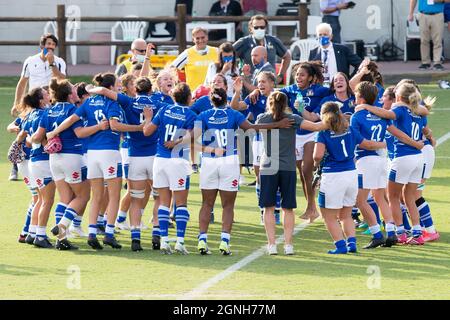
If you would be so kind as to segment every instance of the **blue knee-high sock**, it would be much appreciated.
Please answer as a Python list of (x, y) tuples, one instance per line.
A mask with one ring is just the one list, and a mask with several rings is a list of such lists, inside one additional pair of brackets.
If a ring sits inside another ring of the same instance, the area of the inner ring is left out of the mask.
[(82, 217), (77, 215), (76, 215), (73, 220), (73, 226), (77, 228), (81, 227), (82, 219)]
[(183, 206), (181, 206), (176, 208), (176, 217), (177, 237), (177, 241), (184, 243), (184, 239), (188, 221), (190, 216), (187, 207)]
[(432, 226), (433, 226), (433, 222), (430, 208), (426, 200), (422, 197), (421, 197), (417, 200), (416, 201), (416, 205), (418, 209), (420, 217), (420, 220), (422, 227), (428, 228)]
[(377, 221), (377, 223), (381, 225), (381, 221), (380, 216), (379, 209), (373, 197), (371, 196), (370, 195), (367, 201), (368, 201), (368, 203), (371, 207), (375, 213)]
[(169, 218), (170, 214), (170, 210), (168, 207), (160, 205), (158, 209), (158, 221), (159, 221), (161, 237), (166, 240), (167, 240), (168, 236)]
[(31, 215), (35, 204), (32, 201), (29, 206), (27, 211), (25, 224), (24, 224), (22, 232), (23, 235), (28, 234), (30, 224), (31, 220)]
[(277, 190), (276, 199), (276, 205), (275, 209), (278, 210), (282, 209), (281, 208), (281, 193), (279, 189)]
[(55, 216), (56, 224), (60, 224), (59, 223), (63, 216), (67, 207), (67, 205), (63, 203), (58, 203), (55, 210)]
[(157, 226), (153, 226), (152, 232), (152, 236), (161, 236), (160, 230), (160, 226), (159, 225)]
[(73, 209), (69, 207), (65, 210), (63, 218), (60, 220), (60, 224), (65, 225), (63, 226), (68, 227), (73, 220), (74, 222), (75, 217), (77, 217), (77, 212)]
[(408, 211), (405, 205), (401, 204), (401, 208), (403, 220), (403, 225), (406, 230), (411, 230), (412, 227), (411, 226), (409, 222), (409, 216)]
[(127, 216), (127, 212), (123, 211), (120, 211), (119, 209), (118, 215), (116, 221), (118, 223), (122, 223), (126, 221)]
[(110, 239), (114, 237), (114, 231), (115, 225), (113, 225), (107, 224), (105, 228), (105, 237), (110, 238)]
[(357, 250), (356, 242), (356, 238), (354, 237), (349, 237), (347, 240), (347, 246), (349, 251), (352, 252), (356, 252)]

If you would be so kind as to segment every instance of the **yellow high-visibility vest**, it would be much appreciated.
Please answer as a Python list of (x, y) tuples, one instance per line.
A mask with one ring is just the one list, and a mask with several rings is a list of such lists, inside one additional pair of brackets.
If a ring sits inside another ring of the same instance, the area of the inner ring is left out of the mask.
[(218, 60), (218, 49), (215, 47), (207, 46), (208, 50), (206, 55), (200, 55), (194, 47), (187, 49), (187, 62), (185, 66), (186, 82), (189, 86), (193, 92), (196, 88), (204, 83), (207, 72), (208, 67), (210, 63), (216, 63)]

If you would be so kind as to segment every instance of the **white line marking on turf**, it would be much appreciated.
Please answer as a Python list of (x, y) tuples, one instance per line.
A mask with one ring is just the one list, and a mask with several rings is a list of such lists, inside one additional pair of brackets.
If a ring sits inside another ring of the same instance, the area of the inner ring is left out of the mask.
[[(266, 244), (260, 248), (236, 263), (220, 273), (203, 283), (186, 294), (185, 294), (178, 298), (178, 300), (191, 300), (199, 297), (203, 295), (208, 289), (229, 276), (255, 260), (262, 256), (266, 253)], [(311, 223), (306, 222), (296, 226), (294, 230), (293, 237), (299, 232), (304, 229)], [(279, 244), (284, 240), (284, 236), (277, 237), (276, 243)]]
[(447, 132), (446, 134), (441, 137), (437, 139), (436, 146), (436, 147), (443, 143), (449, 139), (450, 139), (450, 132)]

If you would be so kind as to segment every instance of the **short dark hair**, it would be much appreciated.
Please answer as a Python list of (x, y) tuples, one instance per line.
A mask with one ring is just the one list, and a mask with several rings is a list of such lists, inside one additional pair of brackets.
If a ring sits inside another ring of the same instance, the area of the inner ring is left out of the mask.
[(69, 97), (72, 92), (72, 86), (70, 82), (66, 79), (60, 80), (56, 78), (52, 78), (49, 85), (50, 89), (50, 93), (53, 99), (58, 102), (67, 102)]
[(136, 88), (136, 92), (139, 94), (148, 94), (151, 92), (152, 88), (152, 84), (149, 78), (147, 77), (140, 77), (136, 80), (135, 84)]
[(215, 107), (220, 107), (226, 104), (227, 102), (227, 93), (224, 89), (220, 88), (214, 88), (210, 93), (210, 99), (212, 103)]
[(52, 39), (55, 43), (57, 47), (58, 43), (58, 40), (56, 36), (50, 33), (48, 33), (43, 35), (42, 35), (40, 39), (40, 46), (43, 47), (44, 47), (47, 40), (48, 39)]
[(173, 90), (173, 96), (175, 100), (178, 104), (185, 105), (187, 105), (191, 96), (191, 91), (189, 87), (186, 83), (178, 83)]
[(94, 83), (96, 83), (97, 86), (99, 86), (107, 88), (114, 87), (116, 80), (116, 76), (112, 73), (100, 73), (96, 75), (95, 75), (93, 79)]
[(378, 89), (375, 84), (372, 83), (367, 81), (364, 81), (359, 83), (356, 87), (355, 92), (359, 94), (361, 98), (363, 98), (367, 104), (372, 105), (375, 103), (378, 93)]

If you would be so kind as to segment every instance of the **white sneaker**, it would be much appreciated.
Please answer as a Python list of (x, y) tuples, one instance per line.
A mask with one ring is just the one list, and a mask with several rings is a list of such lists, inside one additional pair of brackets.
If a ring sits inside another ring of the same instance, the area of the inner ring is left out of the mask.
[(117, 228), (121, 230), (130, 230), (130, 227), (127, 221), (121, 222), (120, 223), (116, 221), (115, 226)]
[(162, 254), (166, 254), (169, 255), (173, 253), (172, 249), (171, 248), (169, 243), (164, 241), (162, 241), (160, 247), (160, 251)]
[(86, 233), (82, 230), (81, 226), (79, 227), (74, 227), (73, 224), (71, 224), (68, 231), (68, 237), (72, 238), (77, 237), (86, 238), (88, 237)]
[(293, 245), (287, 244), (284, 247), (284, 254), (287, 255), (294, 255), (294, 250)]
[(269, 255), (276, 255), (278, 254), (277, 249), (277, 248), (276, 244), (270, 244), (268, 245), (267, 246), (267, 250)]
[(189, 253), (185, 247), (183, 243), (177, 242), (174, 249), (175, 249), (175, 252), (177, 252), (183, 255), (188, 255)]

